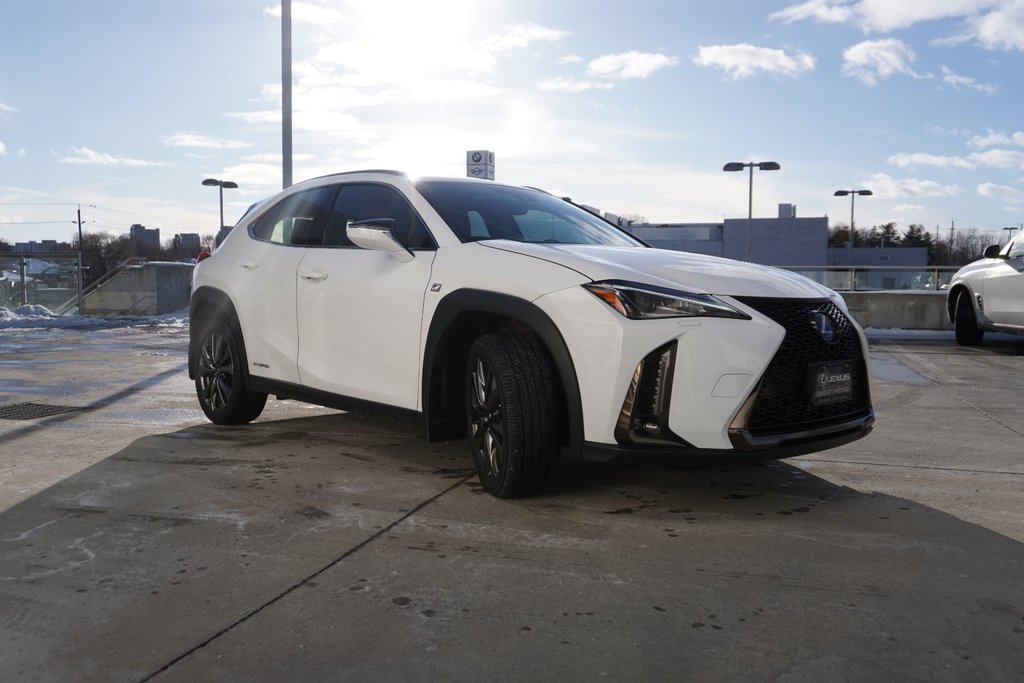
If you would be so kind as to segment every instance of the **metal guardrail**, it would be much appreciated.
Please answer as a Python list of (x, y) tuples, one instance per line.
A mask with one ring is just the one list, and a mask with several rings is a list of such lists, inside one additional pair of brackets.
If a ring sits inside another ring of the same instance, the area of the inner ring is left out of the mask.
[(915, 267), (893, 266), (780, 266), (780, 268), (801, 274), (834, 290), (841, 291), (945, 291), (959, 266), (927, 266)]

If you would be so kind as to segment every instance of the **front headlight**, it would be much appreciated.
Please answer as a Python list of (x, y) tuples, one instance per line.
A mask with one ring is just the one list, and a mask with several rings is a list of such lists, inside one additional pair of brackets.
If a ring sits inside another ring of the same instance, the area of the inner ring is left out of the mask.
[(713, 295), (672, 290), (651, 285), (613, 280), (582, 285), (588, 290), (622, 315), (631, 319), (654, 319), (680, 317), (715, 317), (743, 319), (751, 318)]

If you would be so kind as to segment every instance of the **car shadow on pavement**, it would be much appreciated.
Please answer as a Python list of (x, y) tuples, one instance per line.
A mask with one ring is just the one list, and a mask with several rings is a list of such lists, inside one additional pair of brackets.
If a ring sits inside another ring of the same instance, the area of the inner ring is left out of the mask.
[[(389, 662), (389, 676), (428, 679), (432, 671), (459, 678), (459, 672), (415, 655), (428, 640), (448, 652), (471, 650), (460, 676), (468, 679), (473, 666), (534, 656), (577, 681), (606, 670), (611, 676), (734, 673), (819, 677), (853, 662), (867, 679), (886, 673), (905, 678), (1018, 679), (1024, 670), (1024, 545), (911, 500), (845, 488), (786, 463), (696, 470), (639, 466), (560, 478), (552, 490), (536, 498), (503, 502), (483, 492), (472, 475), (466, 443), (430, 444), (416, 428), (356, 414), (330, 414), (225, 427), (201, 424), (141, 439), (0, 514), (0, 643), (0, 679), (145, 679), (170, 669), (266, 680), (366, 670), (375, 660)], [(376, 641), (333, 627), (339, 613), (368, 627)], [(281, 636), (301, 627), (304, 650)], [(416, 623), (401, 617), (411, 604), (421, 603)], [(598, 628), (575, 614), (604, 614)], [(527, 643), (522, 635), (549, 632), (552, 638)], [(565, 641), (576, 644), (573, 658), (564, 658)], [(622, 650), (618, 645), (644, 641), (648, 646)], [(227, 649), (236, 637), (248, 645)], [(721, 630), (729, 639), (707, 640)]]

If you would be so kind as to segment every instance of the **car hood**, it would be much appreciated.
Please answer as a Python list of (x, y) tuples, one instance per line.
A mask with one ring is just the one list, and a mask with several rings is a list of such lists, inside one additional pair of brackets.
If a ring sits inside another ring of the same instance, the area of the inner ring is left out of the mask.
[(574, 270), (594, 281), (623, 280), (685, 290), (690, 292), (739, 297), (819, 298), (836, 296), (834, 292), (803, 276), (783, 270), (712, 256), (653, 248), (525, 243), (503, 240), (490, 240), (479, 244), (493, 248), (542, 259)]

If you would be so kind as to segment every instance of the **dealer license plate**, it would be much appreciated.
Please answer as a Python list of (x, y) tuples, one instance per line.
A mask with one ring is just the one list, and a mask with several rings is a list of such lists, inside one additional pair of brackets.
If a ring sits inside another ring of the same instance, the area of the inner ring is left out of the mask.
[(809, 369), (809, 379), (811, 383), (811, 402), (813, 406), (819, 406), (846, 401), (851, 399), (853, 393), (852, 364), (848, 362), (831, 362), (812, 365)]

